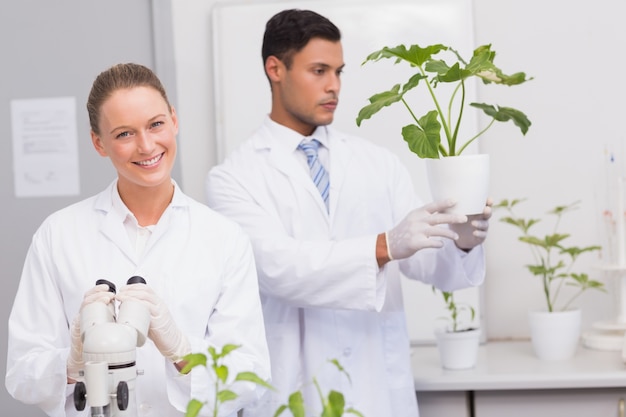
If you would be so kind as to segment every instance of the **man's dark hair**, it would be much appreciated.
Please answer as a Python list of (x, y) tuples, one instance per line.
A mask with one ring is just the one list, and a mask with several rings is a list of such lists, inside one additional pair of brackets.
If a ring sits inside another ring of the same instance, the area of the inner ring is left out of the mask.
[(312, 38), (321, 38), (330, 41), (340, 41), (341, 37), (340, 31), (331, 21), (317, 13), (309, 10), (290, 9), (279, 12), (275, 15), (267, 22), (263, 39), (262, 54), (264, 64), (269, 56), (275, 56), (284, 63), (287, 68), (290, 68), (293, 55), (305, 47)]

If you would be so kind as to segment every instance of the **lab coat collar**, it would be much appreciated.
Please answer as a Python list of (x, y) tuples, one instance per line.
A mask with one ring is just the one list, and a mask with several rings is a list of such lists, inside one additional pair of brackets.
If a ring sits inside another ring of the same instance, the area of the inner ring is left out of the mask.
[[(94, 209), (108, 213), (113, 210), (113, 200), (114, 194), (121, 204), (121, 198), (117, 190), (117, 179), (115, 179), (104, 191), (97, 195)], [(172, 183), (174, 186), (174, 192), (170, 206), (175, 207), (184, 207), (189, 206), (188, 197), (182, 192), (174, 179), (171, 179)], [(123, 221), (126, 213), (122, 213), (120, 216), (121, 221)], [(125, 205), (122, 204), (125, 210), (128, 210)]]
[[(117, 245), (122, 253), (132, 261), (136, 263), (137, 261), (134, 248), (132, 248), (124, 225), (124, 221), (126, 217), (130, 212), (122, 202), (117, 189), (117, 178), (102, 192), (96, 197), (94, 209), (103, 212), (105, 216), (100, 228), (101, 232)], [(165, 232), (170, 221), (168, 211), (173, 208), (183, 208), (189, 206), (189, 201), (187, 196), (181, 191), (176, 182), (172, 179), (174, 190), (172, 201), (157, 224), (151, 241), (156, 241), (161, 234)], [(118, 199), (123, 208), (115, 208), (114, 199)], [(145, 250), (147, 252), (152, 243), (149, 243)]]
[[(287, 152), (294, 152), (305, 137), (299, 133), (289, 128), (274, 121), (267, 115), (264, 121), (263, 128), (267, 129), (269, 134), (257, 136), (256, 145), (257, 149), (266, 148), (281, 147)], [(306, 137), (314, 138), (320, 142), (323, 146), (330, 150), (331, 143), (329, 137), (328, 126), (318, 126), (312, 135)]]
[[(327, 213), (323, 200), (319, 197), (319, 193), (306, 170), (302, 169), (294, 155), (303, 136), (297, 132), (273, 121), (267, 116), (258, 134), (254, 136), (254, 147), (258, 152), (269, 151), (269, 162), (278, 170), (282, 172), (299, 186), (307, 189), (317, 202), (320, 210)], [(348, 137), (329, 126), (319, 126), (311, 137), (318, 139), (328, 150), (330, 154), (330, 219), (335, 210), (344, 180), (347, 167), (352, 159), (352, 153), (346, 143)]]

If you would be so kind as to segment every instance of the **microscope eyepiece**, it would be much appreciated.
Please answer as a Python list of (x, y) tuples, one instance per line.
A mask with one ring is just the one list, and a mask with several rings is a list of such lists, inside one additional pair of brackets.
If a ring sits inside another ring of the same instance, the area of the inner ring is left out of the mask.
[(132, 277), (128, 279), (127, 284), (134, 284), (139, 283), (146, 284), (146, 282), (144, 278), (140, 276), (132, 276)]
[(99, 279), (96, 281), (96, 285), (107, 284), (109, 287), (109, 292), (116, 293), (116, 288), (115, 284), (107, 280), (103, 279)]

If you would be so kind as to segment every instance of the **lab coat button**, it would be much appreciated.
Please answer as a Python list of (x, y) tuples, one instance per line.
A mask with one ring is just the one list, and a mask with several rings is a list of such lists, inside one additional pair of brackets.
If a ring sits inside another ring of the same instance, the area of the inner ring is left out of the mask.
[(349, 347), (344, 349), (343, 354), (346, 358), (347, 357), (351, 355), (351, 347), (350, 349)]
[(146, 416), (151, 414), (151, 406), (148, 404), (144, 402), (145, 403), (141, 403), (138, 408), (139, 410), (139, 415)]

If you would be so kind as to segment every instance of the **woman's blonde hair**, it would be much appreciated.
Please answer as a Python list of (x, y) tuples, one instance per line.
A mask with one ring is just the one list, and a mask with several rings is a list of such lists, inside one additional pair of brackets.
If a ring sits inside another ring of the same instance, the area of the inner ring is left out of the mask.
[(115, 65), (100, 73), (96, 78), (92, 86), (87, 102), (87, 109), (89, 117), (90, 127), (94, 133), (99, 134), (99, 121), (101, 105), (116, 91), (120, 89), (128, 89), (141, 86), (150, 87), (159, 92), (171, 111), (171, 106), (164, 88), (160, 80), (152, 70), (140, 64), (128, 63)]

